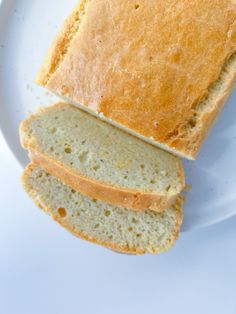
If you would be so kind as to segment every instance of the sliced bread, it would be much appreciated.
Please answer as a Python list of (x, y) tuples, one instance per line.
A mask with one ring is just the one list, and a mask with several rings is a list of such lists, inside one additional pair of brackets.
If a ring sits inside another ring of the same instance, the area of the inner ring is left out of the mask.
[(22, 176), (22, 182), (25, 190), (37, 205), (41, 208), (64, 227), (77, 236), (85, 240), (99, 244), (117, 251), (133, 254), (156, 253), (163, 252), (171, 248), (178, 236), (180, 227), (182, 220), (182, 199), (180, 196), (174, 205), (162, 213), (158, 213), (148, 210), (141, 212), (136, 212), (127, 209), (114, 206), (110, 206), (101, 201), (93, 200), (73, 190), (55, 177), (47, 173), (38, 166), (34, 165), (29, 165)]
[(111, 204), (136, 210), (143, 210), (150, 209), (160, 212), (170, 207), (184, 187), (184, 175), (181, 161), (176, 157), (138, 139), (117, 128), (90, 115), (68, 104), (61, 103), (41, 110), (21, 124), (20, 133), (22, 145), (29, 150), (31, 159), (35, 163), (51, 174), (54, 175), (77, 191), (87, 196), (101, 200)]

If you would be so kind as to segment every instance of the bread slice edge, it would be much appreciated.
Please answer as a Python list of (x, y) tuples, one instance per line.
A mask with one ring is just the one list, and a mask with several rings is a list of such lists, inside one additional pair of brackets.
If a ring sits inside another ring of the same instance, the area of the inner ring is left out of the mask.
[(67, 167), (61, 163), (29, 147), (29, 155), (32, 163), (36, 164), (43, 168), (47, 172), (61, 180), (65, 184), (69, 186), (76, 191), (81, 193), (91, 198), (97, 199), (108, 203), (109, 204), (127, 208), (136, 211), (144, 211), (148, 209), (158, 212), (161, 212), (165, 210), (174, 203), (179, 194), (171, 195), (160, 195), (153, 193), (143, 191), (127, 189), (118, 187), (110, 186), (101, 182), (93, 180), (78, 173), (73, 172)]
[[(35, 116), (35, 114), (33, 114), (20, 124), (20, 140), (22, 147), (29, 151), (29, 156), (32, 162), (41, 166), (44, 170), (58, 178), (73, 189), (91, 198), (98, 199), (113, 205), (127, 208), (132, 210), (141, 211), (148, 209), (158, 212), (161, 212), (165, 210), (174, 203), (179, 194), (182, 192), (185, 186), (185, 182), (183, 166), (181, 160), (178, 160), (178, 182), (179, 190), (172, 194), (164, 194), (133, 189), (124, 188), (117, 186), (113, 186), (93, 179), (85, 176), (79, 172), (75, 172), (61, 162), (48, 156), (44, 153), (36, 148), (34, 137), (28, 137), (26, 132), (27, 126)], [(48, 112), (57, 106), (59, 108), (69, 104), (61, 103), (56, 104), (56, 105), (39, 109), (38, 112)]]
[(107, 248), (112, 250), (116, 252), (134, 255), (142, 255), (148, 253), (153, 254), (157, 254), (162, 253), (168, 251), (172, 247), (179, 236), (180, 227), (182, 223), (183, 218), (182, 209), (183, 202), (184, 200), (182, 196), (179, 196), (175, 203), (174, 207), (177, 212), (177, 216), (176, 223), (175, 227), (173, 231), (173, 240), (169, 242), (165, 248), (161, 249), (154, 249), (149, 251), (143, 250), (133, 247), (124, 247), (117, 245), (112, 244), (108, 242), (101, 241), (93, 237), (88, 236), (88, 235), (81, 232), (76, 231), (70, 224), (66, 223), (61, 219), (53, 214), (51, 209), (38, 198), (30, 186), (26, 184), (27, 178), (33, 170), (35, 166), (34, 164), (30, 163), (26, 168), (23, 173), (21, 177), (21, 182), (23, 187), (26, 192), (30, 197), (37, 207), (41, 209), (47, 214), (55, 221), (68, 231), (77, 237), (81, 239)]

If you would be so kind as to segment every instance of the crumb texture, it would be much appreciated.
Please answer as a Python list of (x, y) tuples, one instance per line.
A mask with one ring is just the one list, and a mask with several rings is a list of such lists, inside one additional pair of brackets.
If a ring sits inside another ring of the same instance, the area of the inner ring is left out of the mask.
[(89, 199), (74, 191), (54, 177), (46, 173), (40, 168), (36, 166), (29, 166), (25, 172), (22, 180), (24, 188), (33, 200), (42, 207), (55, 219), (72, 232), (83, 238), (121, 251), (143, 253), (156, 253), (168, 250), (172, 246), (178, 235), (179, 229), (181, 222), (181, 199), (171, 208), (160, 214), (148, 210), (141, 213), (134, 212), (126, 209), (108, 205), (99, 201)]
[(184, 185), (182, 172), (179, 159), (132, 136), (68, 104), (60, 104), (41, 111), (24, 122), (21, 129), (22, 142), (27, 149), (32, 148), (41, 153), (64, 165), (68, 169), (74, 173), (78, 173), (88, 178), (114, 187), (125, 188), (133, 190), (157, 193), (161, 195), (175, 195), (180, 193)]

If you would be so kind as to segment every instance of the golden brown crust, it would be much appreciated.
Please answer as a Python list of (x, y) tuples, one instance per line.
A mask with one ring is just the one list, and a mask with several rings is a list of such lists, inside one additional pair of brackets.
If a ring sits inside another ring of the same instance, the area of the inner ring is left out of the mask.
[(50, 49), (45, 58), (44, 63), (41, 68), (36, 78), (36, 82), (40, 85), (46, 85), (51, 76), (56, 70), (58, 66), (63, 59), (63, 57), (67, 52), (69, 48), (70, 43), (72, 40), (78, 29), (79, 21), (80, 23), (81, 13), (83, 12), (84, 6), (88, 0), (79, 0), (75, 8), (70, 15), (66, 20), (59, 34), (53, 43)]
[[(80, 103), (97, 112), (102, 112), (104, 116), (148, 139), (177, 154), (194, 159), (208, 130), (224, 103), (232, 87), (234, 79), (225, 78), (225, 91), (220, 90), (214, 101), (214, 109), (210, 114), (203, 111), (199, 114), (195, 109), (195, 104), (199, 104), (209, 92), (209, 87), (218, 80), (226, 62), (235, 53), (236, 39), (236, 3), (229, 0), (216, 0), (208, 1), (202, 0), (158, 1), (143, 0), (137, 9), (133, 1), (122, 2), (113, 0), (89, 0), (83, 7), (83, 20), (79, 27), (73, 27), (73, 36), (68, 35), (68, 23), (73, 23), (73, 13), (68, 19), (63, 29), (59, 34), (56, 40), (55, 48), (50, 51), (37, 82), (55, 92), (70, 99), (75, 103)], [(50, 62), (57, 64), (52, 74), (49, 69)], [(79, 5), (74, 12), (81, 15), (81, 9)], [(68, 45), (64, 54), (64, 40)], [(61, 58), (63, 54), (63, 62), (56, 62)], [(236, 70), (234, 65), (234, 78)]]
[[(179, 234), (179, 230), (182, 223), (182, 210), (183, 198), (180, 196), (176, 202), (175, 209), (178, 213), (178, 216), (175, 229), (173, 233), (173, 241), (170, 241), (169, 246), (160, 251), (156, 250), (150, 251), (150, 252), (133, 247), (134, 248), (128, 247), (124, 247), (114, 244), (96, 239), (88, 235), (81, 232), (76, 231), (72, 226), (68, 224), (59, 216), (52, 214), (52, 210), (48, 208), (45, 204), (41, 203), (38, 199), (32, 197), (30, 193), (29, 194), (34, 202), (39, 208), (44, 210), (48, 214), (57, 222), (71, 233), (80, 238), (89, 242), (100, 245), (117, 252), (129, 254), (140, 255), (147, 253), (156, 254), (164, 252), (170, 249), (171, 247), (178, 238)], [(34, 164), (29, 164), (25, 170), (23, 174), (21, 179), (23, 185), (27, 192), (29, 192), (29, 187), (26, 186), (24, 182), (26, 182), (28, 177), (34, 168)]]
[(202, 112), (199, 112), (199, 109), (195, 111), (195, 115), (192, 121), (194, 124), (198, 122), (199, 124), (191, 135), (191, 142), (187, 139), (173, 139), (173, 146), (177, 145), (186, 156), (190, 159), (195, 159), (199, 150), (199, 147), (203, 144), (204, 140), (212, 127), (216, 119), (223, 107), (236, 83), (236, 53), (234, 53), (227, 61), (224, 65), (217, 81), (213, 83), (211, 87), (209, 88), (209, 92), (202, 101), (194, 106), (201, 108)]

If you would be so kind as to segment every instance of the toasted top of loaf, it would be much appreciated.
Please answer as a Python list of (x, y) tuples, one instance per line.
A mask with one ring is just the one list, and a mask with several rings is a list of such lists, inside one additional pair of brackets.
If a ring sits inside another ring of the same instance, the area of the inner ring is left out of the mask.
[(169, 207), (184, 187), (184, 176), (181, 161), (176, 157), (138, 139), (117, 128), (98, 119), (68, 104), (61, 103), (41, 110), (21, 124), (20, 131), (22, 145), (30, 151), (31, 159), (50, 173), (58, 177), (76, 190), (91, 197), (100, 199), (112, 204), (139, 210), (145, 210), (149, 208), (157, 211), (161, 211)]
[(63, 226), (73, 233), (81, 238), (107, 247), (117, 251), (135, 254), (152, 253), (159, 253), (170, 249), (177, 238), (182, 220), (182, 198), (178, 199), (175, 205), (174, 205), (163, 213), (157, 213), (148, 210), (144, 212), (136, 212), (122, 208), (108, 205), (100, 201), (92, 200), (73, 190), (54, 177), (48, 174), (37, 166), (30, 165), (26, 170), (22, 178), (22, 182), (25, 189), (29, 195), (39, 207), (43, 209)]
[(231, 89), (235, 80), (236, 68), (236, 2), (231, 0), (178, 0), (143, 0), (138, 2), (132, 1), (100, 0), (81, 0), (64, 25), (48, 54), (36, 80), (40, 84), (77, 104), (96, 112), (101, 112), (109, 121), (134, 133), (144, 139), (174, 153), (191, 159), (195, 158), (202, 142)]

